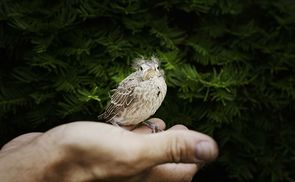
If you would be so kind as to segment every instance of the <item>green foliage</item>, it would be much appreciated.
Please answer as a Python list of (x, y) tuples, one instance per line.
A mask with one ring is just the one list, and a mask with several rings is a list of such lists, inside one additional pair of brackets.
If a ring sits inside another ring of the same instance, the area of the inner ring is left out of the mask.
[(32, 1), (2, 0), (0, 4), (0, 52), (1, 56), (0, 89), (0, 128), (1, 144), (20, 133), (37, 130), (45, 130), (58, 124), (76, 120), (96, 119), (97, 114), (101, 113), (109, 98), (109, 92), (127, 75), (131, 72), (130, 66), (133, 59), (142, 56), (157, 55), (162, 61), (168, 86), (168, 94), (157, 115), (166, 121), (169, 126), (180, 122), (193, 129), (207, 133), (218, 141), (220, 148), (220, 157), (215, 163), (202, 171), (210, 171), (210, 175), (198, 181), (209, 181), (210, 176), (224, 171), (220, 179), (239, 181), (295, 181), (295, 173), (294, 169), (295, 157), (294, 122), (295, 102), (295, 5), (292, 0), (228, 1), (205, 0), (137, 1), (133, 0), (111, 1), (70, 0), (52, 1)]

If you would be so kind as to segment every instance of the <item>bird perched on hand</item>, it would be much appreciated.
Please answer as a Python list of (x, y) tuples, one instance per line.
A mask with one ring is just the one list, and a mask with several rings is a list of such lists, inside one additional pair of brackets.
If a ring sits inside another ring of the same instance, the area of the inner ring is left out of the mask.
[(160, 106), (166, 94), (167, 88), (164, 77), (164, 73), (159, 67), (159, 60), (153, 56), (150, 60), (142, 59), (136, 59), (133, 66), (136, 70), (122, 81), (120, 83), (117, 89), (115, 89), (111, 97), (111, 100), (107, 106), (103, 114), (99, 115), (98, 118), (99, 120), (103, 120), (117, 126), (130, 125), (136, 125), (142, 123), (146, 125), (152, 129), (152, 132), (158, 132), (159, 130), (157, 126), (147, 120), (149, 118), (155, 113)]

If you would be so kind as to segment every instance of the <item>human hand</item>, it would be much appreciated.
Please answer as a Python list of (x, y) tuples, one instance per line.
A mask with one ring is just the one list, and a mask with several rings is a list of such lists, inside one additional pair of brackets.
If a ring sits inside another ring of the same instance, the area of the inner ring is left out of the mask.
[[(101, 123), (89, 122), (75, 122), (56, 127), (44, 133), (34, 133), (21, 136), (13, 140), (4, 146), (0, 152), (0, 179), (7, 181), (190, 181), (199, 168), (198, 164), (202, 164), (213, 160), (217, 157), (218, 151), (216, 143), (209, 137), (203, 134), (187, 130), (184, 126), (178, 125), (160, 133), (150, 134), (151, 130), (144, 126), (137, 128), (131, 132), (121, 128)], [(155, 123), (162, 129), (166, 128), (164, 122), (158, 119), (150, 120)]]

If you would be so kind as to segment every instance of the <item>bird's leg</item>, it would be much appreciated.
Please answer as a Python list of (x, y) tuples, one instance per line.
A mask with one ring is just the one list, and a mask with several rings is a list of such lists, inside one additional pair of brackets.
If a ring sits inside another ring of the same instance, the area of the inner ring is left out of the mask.
[(144, 121), (141, 123), (148, 127), (152, 130), (152, 133), (155, 133), (163, 131), (157, 126), (157, 125), (152, 122), (148, 120)]

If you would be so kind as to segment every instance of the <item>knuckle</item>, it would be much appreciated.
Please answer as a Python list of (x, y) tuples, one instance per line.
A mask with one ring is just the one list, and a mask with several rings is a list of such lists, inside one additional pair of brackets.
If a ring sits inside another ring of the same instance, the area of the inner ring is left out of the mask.
[(183, 130), (187, 130), (189, 129), (185, 126), (181, 124), (176, 124), (178, 125), (174, 125), (173, 128), (174, 129)]
[(186, 150), (187, 146), (185, 142), (183, 142), (180, 136), (175, 135), (174, 137), (171, 137), (171, 141), (169, 142), (168, 149), (168, 154), (169, 160), (174, 161), (172, 162), (178, 163), (182, 161), (186, 152)]

